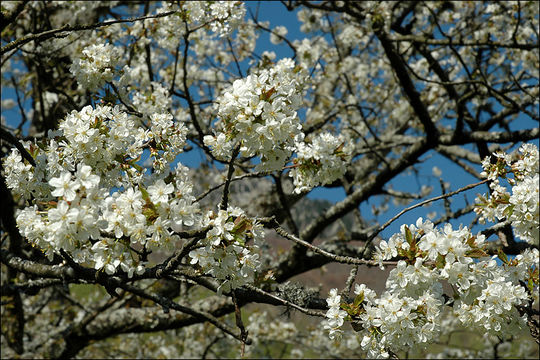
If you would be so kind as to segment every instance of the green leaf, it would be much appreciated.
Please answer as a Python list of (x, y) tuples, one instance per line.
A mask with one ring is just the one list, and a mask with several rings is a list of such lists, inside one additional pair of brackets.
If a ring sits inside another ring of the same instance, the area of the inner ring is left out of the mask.
[(150, 199), (149, 195), (146, 189), (140, 184), (139, 183), (139, 188), (142, 194), (142, 196), (146, 203), (147, 207), (153, 211), (153, 213), (157, 213), (157, 210), (155, 206)]
[(268, 101), (270, 98), (276, 91), (275, 87), (273, 87), (267, 91), (262, 91), (264, 92), (260, 95), (260, 99), (264, 101)]
[(242, 246), (245, 246), (246, 240), (243, 236), (235, 235), (234, 236), (234, 240), (239, 244)]
[(474, 249), (473, 249), (466, 252), (466, 255), (472, 258), (479, 258), (486, 257), (489, 255), (482, 250), (478, 248)]
[(446, 261), (444, 256), (440, 254), (438, 254), (436, 261), (436, 267), (439, 268), (444, 268)]
[(472, 235), (474, 236), (469, 237), (466, 242), (471, 248), (475, 248), (475, 244), (476, 236)]
[(143, 168), (139, 165), (134, 162), (130, 164), (138, 171), (141, 172), (143, 171)]
[(150, 200), (149, 195), (146, 189), (140, 184), (139, 185), (139, 190), (141, 191), (142, 195), (142, 196), (144, 200), (149, 202)]
[(506, 217), (510, 217), (512, 214), (514, 209), (514, 205), (512, 204), (513, 205), (509, 205), (504, 209), (503, 213)]
[(362, 292), (362, 293), (356, 296), (353, 303), (355, 307), (358, 307), (364, 300), (364, 292)]
[(498, 257), (504, 264), (508, 264), (509, 261), (507, 255), (501, 250), (503, 249), (499, 249), (498, 252)]
[(413, 241), (413, 237), (412, 233), (407, 225), (406, 227), (405, 225), (405, 235), (406, 239), (410, 246)]
[(235, 225), (232, 230), (233, 233), (242, 233), (246, 231), (248, 231), (252, 229), (252, 225), (250, 221), (246, 217), (242, 216), (237, 218), (234, 222)]

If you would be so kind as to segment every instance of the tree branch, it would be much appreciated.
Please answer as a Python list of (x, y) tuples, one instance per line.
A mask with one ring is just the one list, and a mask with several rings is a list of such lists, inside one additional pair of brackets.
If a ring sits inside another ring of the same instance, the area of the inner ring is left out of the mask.
[(29, 42), (34, 41), (42, 41), (54, 37), (64, 37), (68, 34), (59, 34), (66, 32), (90, 30), (119, 23), (133, 22), (148, 19), (165, 17), (176, 12), (176, 10), (162, 13), (135, 18), (128, 19), (112, 20), (94, 24), (70, 26), (67, 24), (58, 29), (54, 29), (35, 34), (30, 34), (15, 40), (2, 47), (0, 50), (0, 54), (3, 54), (15, 48), (19, 48)]
[(401, 211), (381, 226), (374, 231), (368, 238), (368, 242), (374, 238), (383, 230), (405, 213), (416, 208), (438, 200), (445, 199), (449, 197), (453, 196), (461, 192), (468, 190), (485, 183), (489, 181), (489, 179), (486, 179), (479, 182), (465, 186), (455, 191), (448, 193), (423, 201), (412, 206), (406, 208)]

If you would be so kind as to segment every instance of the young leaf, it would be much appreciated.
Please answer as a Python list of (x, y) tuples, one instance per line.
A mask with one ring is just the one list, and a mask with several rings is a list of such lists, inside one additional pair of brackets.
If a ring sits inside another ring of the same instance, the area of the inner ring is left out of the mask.
[(501, 250), (503, 249), (499, 249), (498, 252), (498, 257), (504, 264), (508, 264), (509, 261), (507, 255)]

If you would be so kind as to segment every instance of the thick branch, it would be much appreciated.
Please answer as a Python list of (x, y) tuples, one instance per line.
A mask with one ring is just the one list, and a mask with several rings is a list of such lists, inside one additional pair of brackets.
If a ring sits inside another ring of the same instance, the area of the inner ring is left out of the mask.
[(8, 26), (13, 23), (18, 16), (23, 10), (25, 6), (28, 2), (28, 0), (23, 0), (18, 3), (13, 11), (5, 16), (4, 15), (3, 13), (0, 14), (1, 18), (0, 24), (0, 31), (2, 31)]
[(480, 141), (484, 141), (490, 143), (513, 143), (524, 142), (539, 138), (540, 132), (540, 128), (534, 128), (532, 129), (527, 129), (510, 132), (499, 132), (475, 131), (461, 134), (459, 138), (455, 139), (450, 135), (442, 135), (440, 138), (440, 144), (445, 145), (452, 145), (465, 144)]
[(403, 36), (394, 36), (387, 39), (392, 42), (411, 42), (429, 45), (444, 46), (457, 46), (478, 47), (501, 48), (507, 48), (525, 50), (537, 50), (540, 45), (537, 43), (519, 43), (515, 42), (511, 43), (495, 42), (491, 41), (487, 42), (458, 40), (454, 39), (450, 40), (442, 39), (432, 39), (414, 35), (405, 35)]
[(381, 191), (383, 186), (391, 179), (409, 166), (413, 165), (418, 159), (422, 155), (431, 149), (431, 145), (424, 141), (420, 140), (403, 153), (402, 157), (391, 162), (389, 167), (383, 170), (373, 178), (369, 179), (360, 187), (342, 201), (337, 203), (316, 219), (305, 228), (300, 237), (306, 241), (311, 243), (316, 236), (321, 233), (324, 228), (353, 209), (372, 194)]
[(5, 265), (18, 271), (44, 278), (54, 278), (58, 279), (69, 278), (74, 275), (73, 269), (68, 266), (46, 265), (23, 259), (1, 248), (0, 252), (1, 262), (5, 264)]
[(426, 133), (428, 142), (437, 142), (438, 136), (438, 131), (433, 122), (429, 113), (413, 83), (408, 73), (408, 71), (402, 59), (395, 50), (392, 43), (382, 29), (382, 27), (379, 28), (375, 27), (374, 30), (377, 37), (381, 43), (393, 69), (408, 100), (411, 106), (414, 110), (420, 121), (423, 125)]

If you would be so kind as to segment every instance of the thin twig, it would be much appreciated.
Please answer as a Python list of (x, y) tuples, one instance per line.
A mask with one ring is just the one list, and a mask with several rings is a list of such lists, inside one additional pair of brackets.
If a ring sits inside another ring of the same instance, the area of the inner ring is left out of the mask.
[(10, 143), (16, 147), (19, 151), (24, 159), (26, 159), (32, 166), (36, 166), (36, 164), (33, 158), (24, 147), (16, 137), (2, 127), (0, 127), (0, 139), (4, 140)]
[(28, 120), (26, 114), (26, 113), (20, 99), (18, 86), (14, 77), (15, 76), (11, 76), (11, 81), (13, 85), (15, 91), (18, 107), (21, 114), (22, 120), (18, 127), (19, 131), (21, 129)]
[(44, 288), (62, 284), (64, 282), (59, 279), (38, 279), (36, 280), (30, 280), (24, 283), (16, 284), (8, 284), (2, 285), (1, 289), (3, 294), (7, 294), (11, 291), (19, 291), (26, 292), (30, 293)]
[(341, 296), (346, 297), (350, 293), (352, 286), (353, 283), (357, 275), (358, 271), (358, 266), (353, 266), (347, 279), (344, 287), (340, 294)]
[(236, 296), (236, 291), (234, 288), (231, 292), (231, 294), (235, 309), (235, 321), (237, 326), (240, 330), (241, 342), (242, 340), (241, 347), (241, 358), (244, 358), (245, 350), (245, 341), (247, 338), (248, 334), (243, 323), (241, 315), (241, 310), (238, 304)]
[[(270, 173), (267, 171), (259, 171), (261, 172), (249, 173), (245, 174), (235, 177), (230, 180), (231, 182), (241, 180), (247, 178), (264, 176)], [(194, 201), (194, 203), (198, 202), (208, 195), (212, 192), (220, 188), (225, 185), (226, 182), (224, 182), (214, 186), (206, 191), (202, 194), (197, 197)]]
[(156, 294), (150, 294), (141, 289), (123, 282), (119, 281), (117, 285), (121, 288), (143, 298), (150, 300), (160, 305), (166, 309), (170, 308), (198, 318), (202, 318), (209, 322), (224, 332), (232, 336), (238, 340), (244, 342), (249, 345), (252, 341), (249, 339), (244, 339), (241, 335), (237, 334), (226, 324), (221, 322), (211, 314), (203, 311), (199, 311), (180, 304), (169, 299)]
[(138, 111), (134, 108), (134, 107), (130, 105), (123, 100), (121, 95), (117, 87), (112, 82), (108, 82), (108, 83), (112, 88), (116, 95), (119, 101), (125, 106), (128, 111), (127, 112), (141, 118), (145, 115)]
[(112, 297), (118, 297), (117, 289), (120, 288), (143, 298), (150, 300), (163, 307), (164, 312), (168, 312), (170, 308), (209, 322), (221, 330), (239, 340), (247, 344), (251, 344), (251, 340), (242, 337), (242, 335), (237, 334), (226, 324), (221, 322), (211, 314), (206, 312), (193, 309), (185, 305), (180, 304), (156, 293), (149, 293), (144, 290), (129, 284), (117, 277), (108, 275), (103, 272), (85, 268), (76, 263), (62, 248), (60, 253), (77, 274), (88, 280), (103, 286)]
[[(166, 276), (178, 266), (183, 258), (186, 256), (191, 249), (206, 233), (205, 231), (201, 236), (194, 237), (194, 238), (183, 244), (182, 248), (168, 261), (164, 267), (156, 270), (156, 277), (160, 278)], [(208, 228), (205, 230), (207, 231), (210, 229)]]
[(277, 193), (281, 204), (284, 211), (286, 219), (293, 233), (297, 236), (299, 235), (299, 231), (297, 226), (292, 216), (289, 205), (282, 186), (281, 179), (281, 174), (273, 177), (275, 181)]
[(281, 236), (287, 239), (295, 242), (305, 247), (314, 252), (332, 259), (332, 260), (336, 262), (357, 265), (363, 264), (366, 265), (378, 265), (378, 261), (361, 259), (333, 254), (317, 247), (288, 233), (288, 232), (278, 225), (273, 228)]
[(320, 311), (317, 311), (304, 308), (291, 302), (281, 298), (273, 294), (267, 292), (252, 285), (248, 284), (247, 284), (243, 286), (262, 295), (263, 295), (271, 298), (280, 302), (284, 305), (291, 307), (299, 311), (308, 315), (322, 317), (324, 316), (324, 313)]
[(112, 20), (94, 24), (71, 26), (67, 24), (58, 29), (54, 29), (36, 34), (30, 34), (21, 38), (17, 39), (2, 47), (0, 51), (0, 55), (13, 49), (18, 48), (27, 43), (34, 40), (45, 40), (49, 38), (57, 36), (56, 34), (64, 32), (89, 30), (120, 23), (133, 22), (148, 19), (164, 17), (174, 13), (177, 11), (170, 11), (163, 13), (135, 18), (127, 19)]
[(418, 207), (425, 205), (431, 202), (450, 197), (464, 191), (468, 190), (485, 183), (490, 180), (486, 179), (479, 182), (465, 186), (455, 191), (445, 194), (426, 200), (414, 205), (404, 209), (377, 229), (369, 236), (368, 241), (370, 241), (393, 222), (399, 218), (403, 214)]
[(229, 162), (228, 167), (227, 177), (224, 186), (221, 204), (220, 205), (220, 209), (222, 210), (227, 210), (228, 200), (229, 188), (234, 170), (234, 166), (233, 164), (235, 159), (238, 155), (240, 150), (240, 145), (237, 145), (232, 154), (231, 153), (231, 158)]

